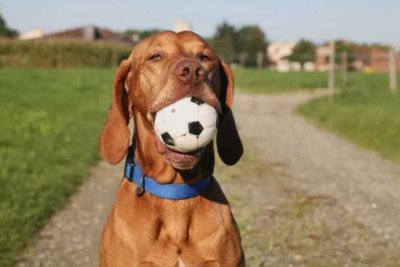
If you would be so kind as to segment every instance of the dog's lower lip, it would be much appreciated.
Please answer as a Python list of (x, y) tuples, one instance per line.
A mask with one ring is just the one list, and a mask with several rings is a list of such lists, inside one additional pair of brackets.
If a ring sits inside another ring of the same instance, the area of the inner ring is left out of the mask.
[(201, 150), (197, 150), (192, 152), (184, 153), (177, 151), (168, 147), (166, 147), (167, 151), (170, 153), (176, 154), (179, 157), (189, 158), (192, 157), (196, 157), (196, 158), (200, 156), (201, 154)]
[(163, 154), (164, 159), (177, 169), (191, 169), (195, 166), (198, 161), (200, 157), (200, 155), (198, 154), (194, 155), (177, 152), (171, 149), (167, 148), (166, 147), (166, 152), (167, 153)]
[(197, 158), (201, 156), (202, 151), (201, 149), (191, 152), (184, 153), (177, 151), (176, 151), (172, 149), (167, 147), (167, 149), (169, 153), (173, 153), (177, 155), (178, 157), (187, 158)]
[(197, 150), (189, 153), (185, 153), (179, 152), (167, 147), (156, 135), (156, 145), (157, 149), (162, 156), (168, 161), (180, 164), (192, 164), (197, 161), (200, 157), (202, 152), (202, 150)]

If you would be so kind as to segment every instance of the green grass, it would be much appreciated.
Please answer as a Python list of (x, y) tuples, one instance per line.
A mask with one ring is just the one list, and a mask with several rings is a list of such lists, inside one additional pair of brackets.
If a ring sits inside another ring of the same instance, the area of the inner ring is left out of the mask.
[(335, 96), (334, 101), (329, 101), (329, 98), (316, 99), (300, 107), (298, 111), (319, 126), (326, 128), (336, 133), (345, 137), (363, 147), (374, 150), (384, 157), (400, 162), (400, 92), (394, 93), (390, 93), (388, 89), (388, 79), (387, 74), (373, 74), (351, 73), (349, 79), (350, 83), (342, 92)]
[[(332, 102), (326, 98), (314, 100), (299, 108), (299, 112), (317, 124), (345, 137), (366, 148), (375, 150), (383, 156), (396, 161), (400, 163), (400, 89), (394, 95), (388, 91), (388, 74), (380, 74), (349, 73), (349, 82), (345, 86), (341, 81), (340, 73), (338, 73), (336, 82), (339, 88), (339, 93)], [(234, 74), (236, 87), (242, 91), (254, 93), (281, 93), (327, 87), (327, 73), (308, 72), (297, 72), (281, 73), (267, 70), (245, 69), (235, 69)]]
[(0, 266), (11, 266), (31, 235), (45, 223), (51, 213), (60, 208), (68, 197), (82, 181), (87, 173), (88, 167), (98, 159), (97, 145), (99, 133), (104, 122), (107, 107), (110, 102), (113, 71), (109, 69), (77, 69), (61, 70), (39, 69), (0, 69), (0, 103), (1, 107), (0, 120), (1, 124), (0, 143)]
[(273, 93), (292, 92), (302, 90), (311, 90), (317, 88), (327, 88), (327, 73), (315, 72), (294, 72), (282, 73), (268, 70), (246, 69), (234, 69), (235, 86), (240, 90), (253, 93)]

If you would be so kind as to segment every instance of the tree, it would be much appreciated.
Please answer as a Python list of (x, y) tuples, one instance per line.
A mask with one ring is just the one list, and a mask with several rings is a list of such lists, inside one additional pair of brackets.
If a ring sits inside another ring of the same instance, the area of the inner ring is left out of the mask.
[(240, 53), (245, 55), (247, 59), (247, 65), (251, 66), (255, 66), (257, 61), (257, 53), (260, 51), (264, 53), (266, 52), (267, 43), (265, 34), (258, 26), (254, 25), (248, 25), (242, 27), (238, 32), (238, 44)]
[(18, 33), (18, 32), (14, 30), (7, 27), (6, 23), (1, 14), (0, 15), (0, 36), (7, 37), (15, 37)]
[(335, 51), (336, 57), (335, 61), (336, 63), (340, 63), (341, 59), (341, 54), (344, 52), (346, 52), (348, 56), (348, 62), (351, 64), (354, 60), (353, 46), (352, 43), (341, 40), (339, 40), (335, 42)]
[(289, 60), (292, 61), (299, 62), (303, 66), (305, 62), (309, 61), (314, 62), (315, 56), (315, 46), (311, 41), (305, 40), (303, 39), (298, 42), (294, 48), (291, 56), (289, 56)]
[(232, 63), (233, 61), (237, 60), (238, 56), (238, 43), (237, 32), (234, 26), (231, 25), (226, 22), (221, 23), (223, 24), (218, 25), (214, 37), (209, 40), (210, 43), (217, 53), (224, 61), (228, 63)]
[(149, 30), (144, 30), (140, 32), (140, 39), (142, 40), (154, 34), (156, 34), (161, 32), (164, 30), (158, 29), (147, 29)]

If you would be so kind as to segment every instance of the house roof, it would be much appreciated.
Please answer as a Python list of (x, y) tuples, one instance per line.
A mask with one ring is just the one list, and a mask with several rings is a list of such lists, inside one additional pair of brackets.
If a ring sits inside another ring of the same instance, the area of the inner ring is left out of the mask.
[(97, 40), (109, 42), (129, 43), (133, 43), (132, 39), (127, 34), (112, 31), (106, 28), (102, 28), (91, 25), (86, 26), (69, 29), (44, 35), (43, 38), (48, 39), (71, 39), (75, 40), (78, 39), (92, 41), (97, 41)]

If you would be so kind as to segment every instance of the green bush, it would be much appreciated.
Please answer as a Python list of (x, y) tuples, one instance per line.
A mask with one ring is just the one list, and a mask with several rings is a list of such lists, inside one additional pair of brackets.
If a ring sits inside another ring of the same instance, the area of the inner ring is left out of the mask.
[(128, 56), (131, 49), (129, 45), (124, 46), (120, 45), (105, 43), (98, 43), (83, 41), (47, 40), (24, 41), (6, 40), (0, 40), (0, 67), (47, 67), (58, 68), (81, 67), (109, 67), (116, 66), (120, 61)]

